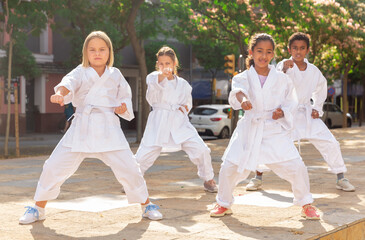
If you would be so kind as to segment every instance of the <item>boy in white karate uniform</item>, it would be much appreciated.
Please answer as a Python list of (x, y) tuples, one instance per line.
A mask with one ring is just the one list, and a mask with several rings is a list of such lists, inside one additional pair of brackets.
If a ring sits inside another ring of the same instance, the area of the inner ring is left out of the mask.
[[(327, 97), (327, 81), (318, 68), (309, 62), (305, 57), (309, 53), (310, 39), (306, 34), (299, 32), (294, 34), (289, 38), (288, 51), (293, 56), (289, 59), (285, 59), (277, 65), (277, 69), (287, 74), (293, 81), (297, 94), (299, 104), (294, 115), (294, 122), (293, 141), (297, 140), (306, 139), (315, 146), (329, 166), (329, 170), (333, 173), (337, 175), (337, 180), (336, 187), (337, 189), (349, 192), (355, 191), (355, 188), (344, 175), (347, 170), (340, 149), (340, 145), (324, 123), (320, 118), (323, 114), (323, 104)], [(246, 189), (252, 191), (260, 189), (262, 185), (262, 172), (258, 171), (255, 178), (251, 179)], [(309, 101), (313, 99), (313, 104)]]
[(61, 185), (77, 170), (83, 159), (90, 157), (100, 159), (111, 168), (118, 181), (124, 186), (129, 203), (142, 203), (143, 216), (155, 220), (162, 219), (162, 214), (158, 211), (158, 207), (149, 201), (147, 187), (139, 166), (120, 127), (119, 120), (115, 113), (127, 120), (134, 119), (131, 98), (131, 91), (129, 86), (120, 71), (116, 68), (112, 67), (114, 59), (112, 44), (109, 38), (104, 32), (94, 31), (87, 36), (84, 43), (82, 64), (66, 75), (55, 88), (55, 94), (51, 96), (51, 102), (63, 105), (72, 102), (76, 109), (75, 117), (70, 127), (45, 163), (39, 180), (34, 198), (36, 202), (34, 207), (28, 206), (26, 212), (19, 220), (19, 224), (26, 224), (45, 219), (45, 207), (48, 201), (58, 198)]
[(210, 150), (198, 134), (196, 130), (189, 121), (188, 113), (192, 107), (192, 97), (191, 93), (192, 89), (188, 82), (182, 78), (177, 76), (178, 60), (174, 50), (166, 46), (160, 49), (156, 55), (157, 59), (156, 68), (160, 71), (156, 71), (149, 74), (146, 79), (148, 87), (146, 97), (153, 110), (149, 114), (146, 127), (141, 144), (137, 151), (136, 156), (137, 161), (140, 165), (143, 174), (151, 167), (162, 151), (173, 151), (184, 150), (188, 155), (190, 159), (198, 168), (198, 176), (204, 180), (204, 189), (209, 192), (216, 192), (217, 188), (213, 178), (214, 174), (211, 162)]
[(220, 169), (218, 193), (216, 199), (217, 203), (210, 213), (210, 217), (220, 217), (232, 213), (230, 208), (234, 201), (233, 192), (236, 185), (247, 178), (251, 171), (255, 171), (258, 164), (265, 164), (280, 177), (290, 182), (294, 196), (293, 203), (302, 207), (302, 216), (308, 219), (320, 219), (316, 209), (310, 204), (314, 201), (311, 194), (307, 170), (293, 142), (290, 137), (293, 121), (292, 113), (297, 106), (296, 94), (291, 80), (284, 74), (276, 70), (274, 66), (268, 65), (274, 56), (275, 42), (269, 34), (255, 34), (250, 40), (249, 53), (250, 57), (246, 60), (249, 69), (235, 76), (232, 80), (232, 90), (229, 96), (229, 104), (236, 110), (241, 109), (245, 110), (245, 115), (238, 123), (227, 148), (222, 158), (223, 162)]

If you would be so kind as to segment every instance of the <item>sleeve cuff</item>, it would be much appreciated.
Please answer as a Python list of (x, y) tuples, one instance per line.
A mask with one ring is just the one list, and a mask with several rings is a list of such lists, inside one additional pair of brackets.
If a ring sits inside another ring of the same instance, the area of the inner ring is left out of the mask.
[(67, 84), (60, 82), (62, 83), (60, 83), (54, 87), (54, 92), (56, 93), (61, 86), (67, 88), (70, 92), (66, 95), (64, 97), (64, 104), (68, 104), (72, 102), (73, 98), (73, 91), (72, 86), (71, 84)]
[(120, 117), (128, 121), (132, 121), (130, 120), (134, 119), (134, 114), (132, 106), (132, 102), (128, 99), (124, 99), (123, 101), (122, 99), (122, 103), (125, 103), (127, 107), (127, 111), (122, 114), (118, 114)]
[(236, 94), (239, 92), (243, 92), (241, 93), (245, 94), (246, 98), (249, 100), (247, 97), (247, 93), (242, 89), (237, 89), (239, 88), (232, 90), (229, 95), (229, 99), (228, 99), (230, 104), (234, 110), (238, 110), (241, 109), (241, 102), (239, 102), (236, 96)]

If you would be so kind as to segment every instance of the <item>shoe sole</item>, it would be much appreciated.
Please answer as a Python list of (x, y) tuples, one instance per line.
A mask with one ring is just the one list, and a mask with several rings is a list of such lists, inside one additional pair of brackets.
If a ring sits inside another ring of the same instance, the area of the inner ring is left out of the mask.
[(162, 218), (154, 219), (147, 217), (142, 217), (153, 221), (158, 221), (164, 219)]
[(308, 220), (320, 220), (320, 217), (309, 217), (305, 215), (302, 215), (300, 216)]
[(230, 210), (228, 211), (227, 211), (221, 214), (212, 214), (211, 212), (210, 217), (222, 217), (226, 215), (231, 215), (234, 213)]
[(345, 189), (339, 186), (336, 186), (336, 189), (341, 190), (347, 192), (353, 192), (356, 190), (354, 189)]
[(20, 222), (19, 220), (19, 224), (21, 225), (25, 225), (35, 223), (36, 222), (43, 221), (47, 218), (43, 218), (30, 222)]
[(262, 187), (257, 187), (259, 188), (246, 188), (246, 191), (257, 191), (262, 189)]
[(212, 190), (205, 188), (204, 187), (204, 191), (211, 193), (216, 193), (219, 191), (215, 190)]

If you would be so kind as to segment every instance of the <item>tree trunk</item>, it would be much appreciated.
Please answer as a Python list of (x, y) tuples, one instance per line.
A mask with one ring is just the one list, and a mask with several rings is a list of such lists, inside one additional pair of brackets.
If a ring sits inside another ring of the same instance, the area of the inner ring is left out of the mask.
[(11, 106), (11, 72), (12, 56), (13, 42), (10, 36), (9, 46), (9, 50), (8, 55), (9, 53), (8, 60), (8, 74), (7, 101), (7, 119), (5, 136), (5, 140), (4, 153), (6, 159), (9, 155), (8, 150), (9, 134), (10, 128)]
[[(145, 51), (143, 46), (143, 42), (138, 38), (135, 27), (135, 22), (139, 8), (144, 2), (144, 0), (132, 0), (132, 7), (128, 19), (126, 23), (126, 27), (130, 41), (132, 46), (139, 65), (140, 75), (140, 82), (142, 89), (142, 109), (138, 109), (138, 111), (142, 111), (142, 129), (137, 129), (137, 132), (143, 132), (146, 124), (148, 115), (150, 111), (149, 106), (145, 98), (146, 94), (147, 86), (146, 84), (147, 70), (145, 55)], [(137, 133), (137, 142), (140, 142), (141, 139), (138, 139), (138, 137), (143, 135)]]
[(360, 74), (362, 80), (363, 78), (363, 93), (362, 97), (360, 101), (360, 105), (359, 118), (359, 125), (361, 128), (362, 124), (363, 120), (364, 122), (365, 116), (365, 76), (364, 74)]
[(348, 74), (350, 70), (352, 65), (352, 61), (350, 60), (346, 66), (345, 64), (345, 68), (343, 82), (343, 120), (342, 127), (345, 128), (347, 127), (347, 122), (348, 104), (347, 86), (348, 82)]

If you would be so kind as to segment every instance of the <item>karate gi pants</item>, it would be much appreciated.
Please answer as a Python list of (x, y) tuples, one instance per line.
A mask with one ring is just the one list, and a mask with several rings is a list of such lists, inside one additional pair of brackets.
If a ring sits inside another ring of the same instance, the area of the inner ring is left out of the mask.
[[(300, 158), (296, 159), (278, 163), (266, 164), (267, 168), (268, 167), (276, 174), (281, 178), (288, 181), (291, 185), (294, 196), (293, 204), (301, 206), (314, 202), (312, 196), (310, 192), (310, 187), (308, 174), (307, 169), (303, 162)], [(244, 180), (249, 176), (250, 172), (249, 170), (245, 170), (241, 173), (237, 172), (238, 166), (228, 161), (224, 161), (221, 166), (219, 174), (219, 182), (218, 193), (216, 197), (216, 200), (219, 205), (226, 208), (230, 208), (234, 201), (233, 193), (234, 189), (238, 183)]]
[[(336, 139), (327, 127), (323, 123), (323, 130), (306, 139), (320, 152), (320, 153), (329, 166), (329, 171), (335, 174), (348, 172), (344, 162), (341, 151), (339, 142)], [(259, 166), (257, 170), (259, 172), (267, 172), (268, 170), (262, 166)]]
[(347, 170), (346, 166), (345, 166), (341, 151), (339, 142), (336, 139), (327, 127), (323, 123), (323, 130), (307, 139), (311, 143), (315, 146), (315, 147), (321, 154), (324, 159), (327, 163), (331, 172), (335, 174), (341, 173), (345, 173)]
[[(186, 152), (190, 159), (192, 163), (196, 165), (198, 169), (198, 176), (205, 181), (211, 180), (214, 176), (214, 172), (212, 166), (210, 152), (209, 148), (199, 136), (190, 138), (182, 143), (181, 144), (181, 149)], [(137, 161), (140, 165), (141, 170), (143, 174), (151, 167), (156, 160), (160, 154), (162, 150), (162, 146), (148, 146), (144, 145), (142, 140), (141, 145), (137, 151), (136, 156)]]
[(71, 152), (71, 148), (62, 146), (62, 140), (56, 147), (49, 158), (46, 160), (39, 180), (34, 198), (35, 201), (46, 201), (55, 199), (59, 196), (61, 186), (69, 177), (75, 173), (82, 161), (86, 158), (98, 158), (111, 168), (116, 178), (123, 186), (129, 203), (145, 203), (148, 197), (147, 186), (139, 167), (131, 150), (129, 149), (114, 151), (95, 153)]

